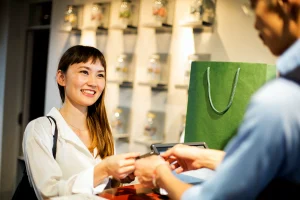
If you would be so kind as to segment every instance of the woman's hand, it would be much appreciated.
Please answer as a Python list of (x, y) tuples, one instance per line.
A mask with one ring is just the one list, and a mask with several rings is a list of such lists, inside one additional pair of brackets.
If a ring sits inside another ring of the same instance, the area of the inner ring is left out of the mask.
[(131, 174), (127, 174), (129, 175), (123, 179), (120, 180), (121, 183), (130, 183), (135, 180), (135, 176), (134, 173), (129, 173)]
[(147, 187), (153, 187), (153, 178), (155, 171), (155, 170), (159, 165), (163, 164), (168, 165), (168, 164), (164, 159), (159, 156), (154, 155), (149, 157), (140, 159), (136, 161), (134, 175), (137, 176), (139, 182), (143, 185)]
[(172, 148), (161, 154), (162, 157), (171, 164), (171, 168), (174, 169), (178, 173), (180, 173), (186, 171), (193, 170), (205, 167), (205, 168), (209, 168), (213, 170), (215, 170), (215, 169), (223, 159), (225, 152), (223, 151), (207, 149), (203, 149), (196, 147), (181, 144), (177, 144), (179, 145), (176, 145)]
[(135, 170), (135, 161), (136, 157), (140, 155), (139, 153), (124, 153), (126, 154), (122, 154), (110, 156), (105, 158), (102, 162), (104, 162), (105, 166), (105, 169), (108, 175), (108, 176), (112, 176), (118, 180), (124, 179), (126, 177), (130, 174)]

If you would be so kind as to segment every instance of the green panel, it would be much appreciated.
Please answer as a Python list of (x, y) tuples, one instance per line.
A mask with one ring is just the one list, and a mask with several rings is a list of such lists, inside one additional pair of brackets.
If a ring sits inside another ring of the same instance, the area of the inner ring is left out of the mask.
[[(201, 62), (197, 61), (192, 63), (191, 74), (188, 98), (187, 116), (185, 134), (185, 142), (203, 141), (207, 143), (209, 148), (218, 149), (223, 149), (229, 140), (236, 134), (238, 127), (242, 120), (252, 94), (264, 84), (269, 79), (275, 77), (276, 71), (275, 66), (265, 64), (253, 63), (218, 62)], [(212, 108), (209, 102), (208, 94), (207, 71), (208, 66), (210, 68), (210, 85), (212, 102), (217, 110), (224, 110), (229, 102), (236, 74), (238, 67), (240, 71), (233, 102), (229, 110), (223, 115), (217, 114)]]

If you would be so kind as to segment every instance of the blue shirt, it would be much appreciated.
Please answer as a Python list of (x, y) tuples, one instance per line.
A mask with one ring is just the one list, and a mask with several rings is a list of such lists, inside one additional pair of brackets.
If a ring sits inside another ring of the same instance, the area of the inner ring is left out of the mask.
[[(267, 83), (258, 91), (252, 97), (243, 121), (239, 129), (238, 133), (225, 148), (226, 154), (224, 159), (217, 169), (214, 177), (202, 184), (191, 188), (184, 192), (182, 199), (186, 200), (197, 199), (209, 200), (222, 199), (255, 199), (260, 192), (275, 178), (281, 178), (295, 182), (300, 184), (300, 85), (294, 82), (281, 77)], [(300, 40), (298, 40), (278, 59), (277, 68), (281, 75), (285, 75), (300, 66)]]

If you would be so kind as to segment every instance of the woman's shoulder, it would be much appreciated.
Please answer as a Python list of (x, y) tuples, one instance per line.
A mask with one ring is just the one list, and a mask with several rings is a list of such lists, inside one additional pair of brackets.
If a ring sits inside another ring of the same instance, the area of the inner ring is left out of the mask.
[(49, 120), (46, 116), (43, 116), (30, 121), (26, 127), (25, 132), (27, 139), (34, 138), (49, 138), (50, 135), (52, 138), (52, 128), (51, 124)]

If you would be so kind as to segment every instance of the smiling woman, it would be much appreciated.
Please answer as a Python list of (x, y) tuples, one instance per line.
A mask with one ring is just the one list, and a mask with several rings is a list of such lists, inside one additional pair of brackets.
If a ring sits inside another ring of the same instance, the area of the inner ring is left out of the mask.
[[(23, 141), (23, 149), (28, 177), (34, 188), (36, 194), (39, 199), (57, 196), (63, 196), (78, 193), (98, 194), (105, 188), (110, 187), (109, 176), (121, 182), (130, 182), (135, 179), (133, 175), (135, 159), (139, 154), (137, 153), (131, 153), (115, 155), (113, 139), (107, 117), (104, 101), (106, 77), (106, 62), (102, 53), (97, 49), (93, 47), (77, 45), (70, 48), (62, 55), (58, 66), (56, 78), (61, 98), (63, 104), (61, 108), (53, 108), (47, 115), (54, 118), (57, 124), (58, 136), (57, 141), (53, 140), (53, 132), (54, 128), (46, 117), (42, 117), (34, 120), (29, 123), (26, 128)], [(57, 148), (56, 153), (52, 153), (52, 146)]]

